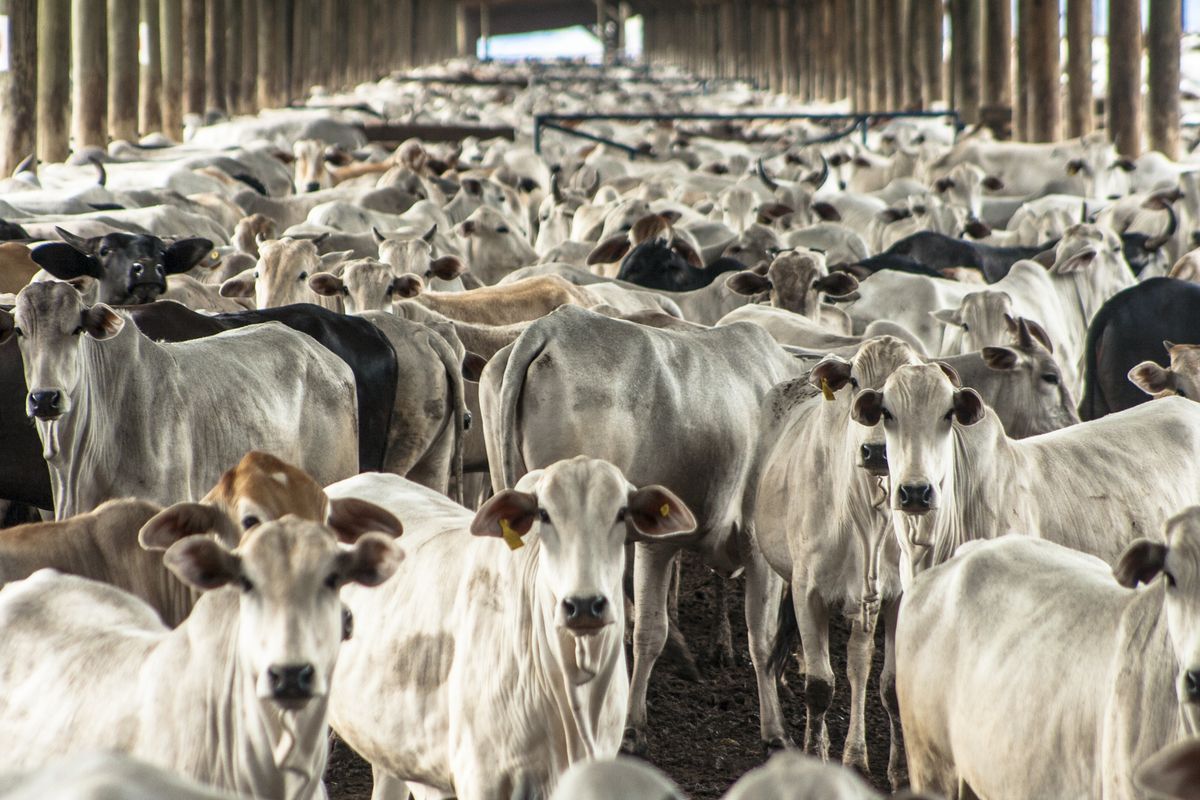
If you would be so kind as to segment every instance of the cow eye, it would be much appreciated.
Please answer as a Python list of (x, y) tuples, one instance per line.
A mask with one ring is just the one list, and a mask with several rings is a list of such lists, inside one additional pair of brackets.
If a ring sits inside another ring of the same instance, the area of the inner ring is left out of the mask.
[(107, 247), (101, 247), (99, 250), (99, 256), (106, 257), (110, 254), (111, 250)]
[(13, 332), (15, 336), (19, 338), (25, 336), (24, 331), (19, 327), (14, 327)]
[(850, 376), (848, 380), (850, 386), (854, 389), (859, 389), (859, 383), (855, 377)]
[(1176, 588), (1176, 578), (1169, 572), (1163, 569), (1163, 574), (1168, 586), (1172, 588)]
[(72, 336), (78, 336), (84, 332), (84, 327), (81, 325), (72, 331)]
[(252, 515), (248, 515), (242, 518), (241, 522), (243, 529), (248, 530), (260, 524), (261, 520), (256, 516)]
[(1182, 398), (1187, 398), (1187, 395), (1184, 390), (1180, 389), (1176, 389), (1175, 392), (1176, 395)]
[(299, 278), (302, 281), (307, 279), (308, 275), (309, 274), (305, 271), (300, 273)]
[(1059, 382), (1059, 376), (1054, 373), (1046, 373), (1041, 376), (1042, 380), (1048, 384), (1053, 385), (1057, 385)]
[(545, 524), (549, 524), (551, 520), (550, 521), (550, 516), (547, 510), (539, 508), (538, 513), (540, 521)]
[(334, 591), (337, 591), (340, 587), (340, 576), (336, 573), (331, 573), (326, 579), (324, 583), (325, 587)]
[(496, 234), (507, 234), (510, 232), (508, 226), (501, 226), (496, 229)]
[(965, 332), (969, 331), (970, 329), (969, 325), (966, 323), (961, 324), (961, 329)]
[(623, 507), (618, 511), (616, 518), (616, 522), (620, 523), (625, 521), (627, 513), (627, 508)]
[(944, 415), (943, 419), (946, 421), (951, 421), (954, 415), (954, 409), (952, 408)]
[(254, 584), (247, 578), (244, 575), (239, 578), (239, 585), (242, 591), (248, 593), (254, 590)]
[(886, 407), (881, 409), (881, 414), (882, 418), (890, 421), (895, 419), (893, 415)]

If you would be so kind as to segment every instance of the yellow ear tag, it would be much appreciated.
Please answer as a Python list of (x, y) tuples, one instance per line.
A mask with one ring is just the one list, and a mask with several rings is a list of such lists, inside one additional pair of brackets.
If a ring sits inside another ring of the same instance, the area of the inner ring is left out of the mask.
[(664, 503), (660, 508), (660, 512), (661, 516), (665, 518), (669, 516), (670, 507), (668, 503)]
[(505, 542), (512, 551), (523, 547), (523, 541), (520, 534), (510, 526), (508, 519), (500, 519), (500, 525), (503, 538)]
[(834, 400), (834, 394), (826, 378), (821, 378), (821, 389), (823, 396), (826, 401), (830, 401)]

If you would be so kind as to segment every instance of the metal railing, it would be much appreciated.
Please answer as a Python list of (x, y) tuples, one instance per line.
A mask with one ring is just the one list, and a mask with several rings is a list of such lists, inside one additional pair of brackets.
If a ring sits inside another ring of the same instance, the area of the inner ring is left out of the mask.
[(804, 145), (834, 141), (860, 131), (865, 145), (870, 122), (909, 118), (947, 118), (952, 119), (956, 136), (964, 127), (958, 110), (939, 111), (885, 111), (842, 113), (756, 112), (735, 113), (591, 114), (539, 114), (534, 117), (533, 140), (535, 153), (541, 154), (543, 131), (550, 130), (607, 145), (624, 152), (632, 159), (641, 156), (652, 156), (635, 147), (595, 134), (569, 127), (562, 123), (602, 121), (612, 122), (707, 121), (808, 120), (823, 122), (850, 122), (845, 128), (805, 141)]

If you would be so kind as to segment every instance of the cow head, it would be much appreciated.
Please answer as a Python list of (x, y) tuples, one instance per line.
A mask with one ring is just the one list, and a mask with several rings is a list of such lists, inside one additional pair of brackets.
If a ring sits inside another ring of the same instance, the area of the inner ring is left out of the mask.
[(622, 603), (622, 578), (624, 570), (624, 546), (628, 540), (661, 541), (687, 537), (697, 526), (692, 514), (680, 499), (662, 486), (632, 487), (615, 465), (581, 456), (526, 474), (514, 489), (501, 491), (481, 506), (470, 527), (473, 535), (503, 537), (513, 548), (537, 540), (540, 589), (552, 605), (547, 606), (555, 628), (573, 638), (593, 636), (607, 629), (619, 641), (622, 634)]
[(1125, 174), (1136, 169), (1136, 164), (1129, 159), (1119, 158), (1114, 147), (1103, 131), (1084, 136), (1080, 141), (1078, 152), (1066, 162), (1066, 174), (1080, 177), (1084, 184), (1083, 196), (1100, 199), (1116, 199), (1128, 193), (1130, 183)]
[[(419, 294), (422, 287), (420, 280), (410, 274), (396, 275), (394, 270), (388, 265), (372, 259), (361, 259), (348, 263), (343, 269), (340, 276), (325, 272), (319, 273), (308, 280), (312, 289), (323, 296), (341, 296), (347, 314), (358, 314), (368, 311), (394, 312), (396, 302)], [(446, 260), (461, 266), (457, 259), (450, 257)]]
[(341, 149), (315, 139), (302, 139), (294, 143), (292, 157), (294, 164), (294, 177), (295, 189), (297, 193), (311, 192), (329, 188), (334, 185), (333, 176), (328, 169), (329, 165), (346, 166), (353, 160), (352, 156)]
[(769, 293), (771, 305), (814, 319), (819, 315), (821, 303), (825, 295), (844, 297), (858, 288), (858, 280), (844, 272), (828, 273), (823, 255), (817, 251), (797, 250), (779, 254), (764, 271), (761, 265), (755, 269), (736, 273), (727, 279), (726, 286), (732, 291), (741, 294)]
[(972, 352), (988, 346), (1007, 344), (1010, 333), (1008, 320), (1013, 319), (1012, 298), (1005, 292), (990, 289), (966, 294), (958, 307), (930, 312), (934, 319), (950, 328), (955, 329), (962, 335), (960, 352)]
[(421, 236), (391, 234), (386, 236), (374, 230), (379, 252), (379, 261), (390, 266), (397, 275), (408, 273), (420, 276), (428, 282), (431, 290), (444, 291), (463, 291), (465, 287), (460, 277), (467, 271), (465, 264), (452, 254), (435, 257), (437, 229), (436, 224)]
[(42, 269), (61, 280), (68, 281), (86, 276), (98, 280), (98, 301), (111, 304), (128, 304), (152, 302), (167, 289), (166, 276), (189, 271), (213, 251), (213, 242), (203, 238), (182, 239), (167, 245), (159, 237), (139, 234), (115, 233), (84, 239), (61, 228), (55, 228), (62, 241), (43, 244), (32, 251), (32, 258)]
[(0, 312), (0, 343), (15, 335), (22, 357), (27, 388), (27, 412), (30, 417), (43, 422), (51, 422), (70, 412), (79, 395), (82, 378), (84, 341), (106, 339), (119, 333), (125, 325), (125, 319), (103, 304), (87, 307), (76, 289), (69, 284), (55, 281), (29, 283), (18, 295), (14, 313)]
[(277, 234), (277, 227), (275, 221), (265, 215), (256, 213), (243, 218), (236, 224), (232, 241), (233, 245), (241, 252), (258, 257), (259, 253), (259, 242), (275, 238)]
[(1200, 345), (1190, 344), (1175, 344), (1169, 341), (1163, 341), (1169, 356), (1170, 366), (1165, 369), (1153, 361), (1144, 361), (1132, 368), (1128, 374), (1129, 380), (1145, 392), (1155, 398), (1176, 395), (1200, 401)]
[(1189, 736), (1195, 736), (1200, 730), (1200, 611), (1200, 507), (1192, 506), (1166, 521), (1163, 542), (1139, 539), (1128, 545), (1112, 570), (1117, 581), (1128, 588), (1134, 588), (1140, 583), (1150, 583), (1161, 574), (1163, 578), (1163, 594), (1168, 636), (1176, 658), (1176, 694)]
[(344, 631), (343, 609), (338, 590), (349, 582), (376, 587), (394, 573), (403, 555), (389, 536), (371, 532), (357, 537), (350, 548), (343, 548), (324, 525), (288, 515), (277, 521), (266, 522), (250, 531), (234, 551), (207, 535), (189, 536), (172, 545), (164, 555), (164, 564), (178, 577), (197, 591), (209, 591), (227, 587), (239, 593), (237, 656), (240, 668), (251, 677), (257, 698), (288, 711), (299, 711), (313, 701), (325, 700)]
[(982, 213), (982, 200), (984, 192), (998, 192), (1004, 189), (1003, 181), (993, 175), (989, 175), (977, 165), (963, 163), (956, 166), (945, 175), (934, 182), (932, 187), (945, 204), (965, 210), (970, 220), (978, 220)]
[(226, 297), (255, 297), (256, 308), (263, 309), (299, 303), (317, 303), (319, 297), (310, 287), (308, 278), (326, 269), (339, 265), (345, 257), (345, 252), (320, 255), (315, 240), (286, 238), (259, 242), (260, 257), (255, 268), (227, 280), (221, 285), (220, 294)]
[(1071, 392), (1063, 380), (1062, 371), (1054, 356), (1048, 335), (1038, 323), (1024, 318), (1015, 319), (1009, 315), (1006, 319), (1012, 346), (989, 346), (981, 348), (981, 356), (988, 369), (1006, 373), (1008, 377), (993, 400), (995, 408), (1006, 410), (1005, 432), (1012, 438), (1023, 438), (1050, 432), (1078, 423), (1079, 419)]

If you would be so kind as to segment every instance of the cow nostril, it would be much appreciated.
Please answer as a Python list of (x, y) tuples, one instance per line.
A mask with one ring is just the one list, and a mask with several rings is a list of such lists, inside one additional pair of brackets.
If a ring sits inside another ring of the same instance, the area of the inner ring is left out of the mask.
[(298, 665), (276, 666), (268, 666), (267, 673), (272, 693), (277, 699), (297, 699), (311, 697), (315, 681), (315, 668), (310, 664), (300, 664)]
[(309, 181), (305, 186), (305, 192), (314, 192), (319, 190), (320, 186), (319, 182), (313, 181)]
[(563, 606), (567, 619), (570, 620), (575, 619), (578, 615), (578, 607), (572, 599), (567, 599), (563, 601)]
[(140, 276), (144, 272), (142, 264), (135, 264), (132, 268), (132, 273), (136, 276)]
[(900, 485), (898, 492), (901, 507), (908, 509), (927, 509), (931, 508), (933, 496), (933, 488), (928, 484), (921, 484), (917, 485)]
[(1200, 701), (1200, 671), (1192, 670), (1188, 670), (1185, 675), (1185, 679), (1187, 695), (1189, 700), (1195, 702)]
[(592, 600), (591, 611), (593, 616), (599, 618), (604, 614), (607, 607), (607, 599), (601, 595)]

